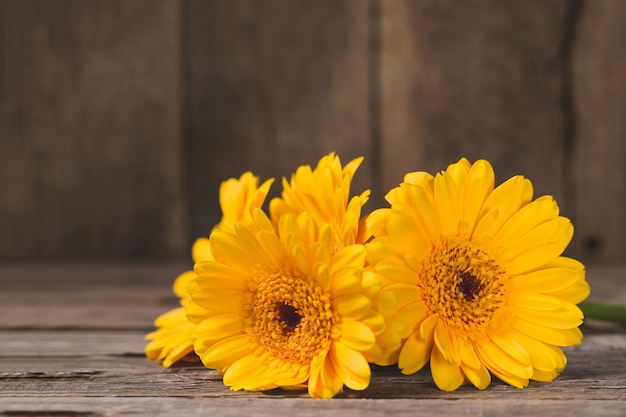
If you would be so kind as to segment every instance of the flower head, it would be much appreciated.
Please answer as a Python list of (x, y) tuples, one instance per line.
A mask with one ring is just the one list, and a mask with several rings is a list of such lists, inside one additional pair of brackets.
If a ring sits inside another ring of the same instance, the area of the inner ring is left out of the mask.
[[(187, 286), (191, 280), (195, 278), (195, 271), (186, 271), (176, 278), (173, 287), (174, 293), (179, 297), (181, 306), (165, 313), (158, 317), (155, 321), (156, 330), (146, 335), (146, 339), (151, 340), (146, 347), (146, 356), (151, 359), (161, 361), (164, 367), (170, 367), (180, 360), (198, 358), (193, 355), (193, 335), (196, 326), (188, 320), (185, 309), (189, 303), (189, 294), (187, 290)], [(273, 179), (267, 180), (259, 186), (259, 179), (249, 172), (245, 172), (239, 179), (232, 178), (225, 181), (220, 185), (219, 200), (223, 215), (221, 221), (214, 229), (232, 231), (234, 224), (255, 209), (263, 205)], [(203, 237), (196, 240), (192, 247), (192, 256), (194, 263), (213, 259), (208, 238)]]
[(340, 159), (337, 155), (331, 153), (322, 157), (314, 169), (307, 165), (300, 166), (292, 176), (290, 181), (284, 178), (282, 182), (283, 190), (280, 198), (274, 198), (270, 203), (271, 217), (276, 225), (283, 214), (288, 213), (295, 215), (304, 212), (308, 212), (316, 225), (329, 224), (332, 230), (335, 250), (347, 244), (363, 243), (363, 232), (366, 228), (360, 226), (361, 209), (368, 199), (371, 191), (367, 190), (358, 195), (350, 198), (351, 183), (356, 171), (362, 162), (362, 157), (357, 158), (342, 167)]
[(217, 369), (224, 377), (224, 383), (234, 390), (264, 390), (273, 388), (307, 386), (312, 397), (330, 397), (341, 391), (344, 385), (357, 390), (367, 388), (370, 378), (368, 358), (380, 352), (375, 338), (384, 329), (384, 317), (373, 308), (373, 296), (380, 287), (374, 274), (364, 276), (365, 248), (360, 244), (347, 245), (334, 252), (334, 236), (328, 224), (317, 225), (310, 214), (304, 211), (297, 216), (287, 213), (281, 215), (277, 230), (263, 211), (257, 209), (234, 227), (232, 232), (217, 230), (212, 233), (210, 243), (215, 260), (197, 263), (195, 269), (198, 277), (190, 283), (191, 305), (187, 310), (190, 320), (197, 324), (194, 346), (205, 366)]
[(545, 196), (532, 200), (532, 186), (529, 180), (517, 175), (494, 189), (494, 172), (488, 161), (480, 160), (472, 165), (464, 158), (435, 177), (425, 172), (408, 173), (402, 184), (387, 194), (391, 208), (377, 210), (369, 216), (368, 225), (375, 238), (368, 246), (368, 260), (373, 270), (382, 277), (386, 289), (395, 294), (400, 306), (394, 318), (406, 328), (397, 364), (406, 375), (416, 372), (429, 361), (434, 383), (443, 390), (454, 390), (467, 381), (482, 390), (490, 384), (491, 374), (516, 387), (525, 387), (530, 380), (547, 381), (554, 379), (564, 368), (566, 359), (560, 347), (579, 344), (583, 337), (579, 329), (583, 316), (576, 304), (589, 295), (583, 265), (576, 260), (560, 256), (572, 238), (573, 228), (569, 220), (559, 215), (558, 207), (552, 197)]

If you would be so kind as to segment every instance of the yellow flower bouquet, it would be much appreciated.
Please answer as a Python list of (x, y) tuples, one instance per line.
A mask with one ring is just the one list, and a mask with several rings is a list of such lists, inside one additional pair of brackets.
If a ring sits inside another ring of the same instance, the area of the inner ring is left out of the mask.
[[(156, 330), (147, 335), (146, 355), (168, 367), (182, 360), (200, 360), (204, 366), (218, 371), (232, 390), (306, 389), (314, 398), (330, 398), (347, 388), (358, 391), (367, 388), (372, 377), (370, 365), (397, 365), (403, 374), (412, 374), (429, 364), (434, 384), (449, 392), (468, 382), (481, 390), (489, 386), (492, 376), (520, 389), (531, 381), (552, 381), (565, 368), (566, 358), (561, 347), (581, 344), (583, 313), (578, 305), (590, 294), (581, 262), (561, 255), (573, 236), (573, 227), (550, 195), (534, 199), (531, 181), (518, 175), (496, 186), (493, 168), (487, 161), (460, 160), (434, 176), (425, 172), (406, 173), (403, 182), (385, 195), (389, 205), (366, 215), (361, 211), (369, 196), (369, 190), (350, 197), (352, 180), (363, 158), (358, 158), (343, 166), (337, 154), (324, 155), (315, 168), (300, 166), (289, 180), (283, 178), (281, 195), (271, 200), (264, 210), (272, 179), (259, 184), (259, 179), (249, 172), (221, 184), (219, 199), (224, 217), (208, 236), (198, 239), (191, 250), (195, 268), (180, 275), (173, 285), (181, 306), (155, 319)], [(613, 318), (593, 303), (589, 309), (600, 318)]]

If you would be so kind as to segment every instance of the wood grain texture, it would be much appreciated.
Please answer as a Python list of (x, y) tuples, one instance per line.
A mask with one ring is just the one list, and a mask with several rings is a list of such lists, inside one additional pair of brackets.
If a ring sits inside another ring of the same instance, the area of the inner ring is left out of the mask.
[(585, 1), (576, 34), (576, 42), (572, 55), (572, 64), (576, 118), (574, 149), (576, 161), (576, 220), (577, 232), (581, 238), (576, 242), (579, 251), (586, 258), (601, 262), (623, 260), (626, 247), (626, 225), (622, 209), (626, 202), (626, 81), (626, 3), (618, 0)]
[(85, 329), (150, 330), (155, 317), (179, 305), (172, 291), (172, 285), (176, 276), (192, 267), (191, 263), (113, 264), (80, 264), (0, 265), (0, 317), (0, 329)]
[(507, 401), (484, 400), (453, 401), (445, 399), (432, 399), (427, 400), (401, 399), (392, 401), (381, 399), (349, 399), (322, 401), (298, 398), (286, 398), (278, 400), (270, 396), (266, 398), (243, 400), (236, 398), (203, 398), (185, 397), (178, 397), (129, 398), (115, 397), (75, 398), (33, 397), (14, 397), (0, 398), (0, 407), (5, 407), (7, 417), (31, 417), (38, 412), (44, 415), (75, 417), (124, 416), (153, 416), (180, 415), (182, 411), (187, 416), (213, 416), (238, 417), (243, 415), (254, 417), (271, 417), (284, 416), (313, 417), (323, 415), (365, 417), (394, 415), (400, 417), (420, 417), (424, 416), (445, 417), (451, 416), (470, 417), (480, 416), (489, 417), (509, 416), (534, 417), (539, 411), (544, 417), (574, 416), (623, 417), (619, 402), (608, 400), (564, 400), (554, 399), (548, 408), (543, 402), (520, 398)]
[(184, 240), (180, 132), (179, 1), (154, 0), (35, 0), (13, 1), (1, 0), (0, 5), (0, 134), (2, 150), (0, 154), (0, 230), (0, 260), (35, 259), (112, 259), (182, 256)]
[[(492, 160), (499, 183), (518, 173), (532, 179), (536, 195), (552, 194), (577, 229), (569, 253), (586, 261), (621, 262), (626, 248), (626, 226), (620, 212), (626, 198), (625, 83), (625, 8), (623, 0), (550, 0), (507, 3), (495, 0), (418, 0), (317, 1), (189, 0), (0, 0), (0, 231), (0, 260), (72, 261), (187, 258), (192, 239), (207, 234), (220, 217), (217, 188), (222, 181), (250, 169), (262, 178), (289, 176), (301, 164), (313, 164), (328, 151), (338, 151), (344, 163), (361, 154), (366, 158), (352, 186), (355, 193), (371, 187), (374, 192), (365, 212), (383, 204), (383, 194), (412, 170), (440, 171), (463, 156)], [(272, 196), (281, 190), (277, 180)]]
[[(392, 368), (374, 368), (370, 387), (362, 392), (349, 391), (330, 402), (310, 400), (305, 393), (276, 390), (264, 393), (232, 392), (222, 384), (220, 376), (214, 371), (199, 367), (185, 367), (166, 370), (142, 357), (142, 332), (44, 331), (22, 332), (29, 338), (20, 342), (15, 332), (0, 331), (0, 406), (6, 411), (27, 411), (60, 409), (75, 412), (100, 412), (108, 404), (127, 407), (114, 415), (135, 412), (170, 412), (174, 404), (188, 415), (196, 415), (208, 409), (218, 411), (238, 406), (242, 410), (256, 410), (251, 415), (290, 415), (296, 407), (310, 414), (334, 411), (342, 415), (383, 415), (395, 410), (405, 414), (413, 407), (426, 415), (465, 412), (468, 416), (481, 411), (486, 415), (497, 415), (509, 406), (509, 415), (530, 415), (533, 409), (541, 408), (542, 415), (556, 416), (568, 409), (571, 415), (589, 415), (614, 416), (623, 404), (626, 375), (625, 334), (590, 334), (581, 346), (567, 349), (569, 364), (563, 374), (553, 383), (532, 383), (527, 389), (519, 390), (496, 381), (484, 392), (465, 386), (452, 393), (441, 392), (434, 385), (427, 370), (407, 377)], [(154, 404), (143, 410), (136, 408), (147, 406), (140, 398), (150, 399)], [(41, 348), (51, 343), (51, 350)]]
[[(402, 416), (498, 416), (502, 415), (559, 417), (565, 414), (575, 416), (621, 416), (626, 398), (626, 331), (624, 327), (600, 325), (592, 322), (584, 325), (585, 340), (582, 345), (565, 349), (569, 363), (561, 376), (551, 383), (532, 382), (528, 388), (520, 390), (495, 380), (484, 392), (465, 386), (451, 393), (439, 392), (426, 369), (407, 377), (393, 367), (374, 367), (370, 386), (363, 392), (347, 391), (333, 400), (323, 401), (308, 398), (306, 393), (277, 390), (261, 393), (231, 391), (223, 385), (219, 373), (196, 365), (166, 369), (144, 357), (145, 333), (151, 329), (152, 318), (147, 314), (158, 314), (177, 304), (170, 294), (171, 276), (181, 270), (181, 265), (48, 265), (0, 266), (0, 285), (3, 289), (0, 314), (0, 415), (9, 417), (42, 415), (67, 416), (241, 415), (262, 416), (314, 416), (328, 413), (339, 416), (380, 416), (392, 414)], [(626, 303), (626, 294), (617, 282), (626, 276), (625, 267), (591, 266), (587, 276), (597, 297), (620, 303)], [(24, 304), (23, 315), (39, 325), (25, 328), (7, 326), (5, 305), (9, 309)], [(58, 317), (65, 317), (67, 304), (73, 302), (78, 322), (59, 327)], [(102, 311), (108, 320), (108, 327), (102, 327), (102, 318), (88, 314), (93, 305), (103, 306), (103, 300), (108, 300), (109, 312)], [(73, 301), (59, 295), (70, 287)], [(22, 298), (24, 288), (31, 288), (29, 298)], [(93, 275), (93, 281), (81, 280), (87, 272)]]
[(234, 2), (190, 0), (188, 11), (188, 34), (186, 38), (189, 62), (190, 161), (193, 171), (191, 175), (192, 233), (197, 236), (206, 235), (221, 216), (217, 202), (218, 188), (221, 181), (250, 170), (263, 179), (277, 177), (274, 195), (280, 190), (280, 177), (289, 177), (300, 164), (315, 165), (320, 157), (331, 151), (337, 151), (344, 163), (358, 156), (366, 156), (366, 161), (353, 184), (356, 193), (368, 188), (372, 178), (369, 173), (368, 90), (368, 7), (365, 1), (336, 2), (331, 0), (309, 2), (282, 0), (261, 2), (246, 0)]
[(383, 154), (382, 173), (386, 189), (402, 181), (404, 173), (419, 170), (439, 172), (463, 156), (473, 160), (484, 157), (493, 163), (499, 183), (516, 174), (525, 175), (532, 180), (537, 195), (550, 194), (562, 202), (564, 213), (571, 212), (564, 190), (564, 170), (574, 168), (565, 166), (564, 148), (569, 120), (564, 111), (563, 97), (567, 89), (563, 56), (572, 37), (567, 29), (571, 25), (573, 2), (559, 0), (524, 2), (509, 2), (478, 0), (460, 2), (435, 0), (411, 1), (382, 1), (381, 97)]

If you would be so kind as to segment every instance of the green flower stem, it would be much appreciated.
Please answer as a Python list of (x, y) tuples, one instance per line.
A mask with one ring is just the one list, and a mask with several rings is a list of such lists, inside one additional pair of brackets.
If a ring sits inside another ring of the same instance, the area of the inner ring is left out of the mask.
[(612, 304), (596, 301), (587, 300), (580, 303), (579, 306), (587, 319), (593, 319), (614, 322), (626, 325), (626, 306)]

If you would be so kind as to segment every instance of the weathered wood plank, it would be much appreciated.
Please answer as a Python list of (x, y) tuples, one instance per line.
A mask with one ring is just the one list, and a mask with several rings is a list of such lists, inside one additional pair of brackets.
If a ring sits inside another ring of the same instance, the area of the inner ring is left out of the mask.
[(7, 416), (20, 417), (30, 417), (36, 412), (49, 412), (53, 415), (84, 416), (98, 416), (102, 414), (109, 416), (150, 416), (161, 415), (212, 416), (237, 417), (244, 415), (254, 417), (276, 417), (287, 416), (312, 417), (325, 414), (336, 416), (366, 417), (392, 415), (400, 417), (440, 416), (445, 417), (453, 416), (466, 417), (482, 416), (487, 417), (507, 416), (534, 417), (540, 412), (543, 417), (579, 416), (622, 417), (623, 413), (620, 402), (601, 400), (594, 401), (576, 400), (554, 400), (549, 403), (520, 399), (508, 401), (486, 400), (451, 401), (446, 399), (430, 400), (418, 400), (404, 399), (391, 401), (376, 399), (360, 400), (348, 399), (325, 401), (295, 398), (284, 398), (279, 401), (269, 396), (265, 398), (245, 400), (227, 398), (121, 398), (117, 397), (99, 398), (62, 398), (38, 397), (22, 398), (18, 397), (0, 398), (0, 407), (4, 407)]
[[(279, 191), (281, 176), (289, 177), (300, 164), (314, 165), (321, 156), (333, 150), (338, 152), (344, 162), (361, 155), (370, 160), (368, 85), (368, 3), (361, 1), (336, 2), (331, 0), (311, 2), (296, 2), (289, 0), (263, 2), (244, 0), (234, 2), (189, 0), (187, 13), (189, 29), (187, 40), (190, 84), (188, 108), (190, 116), (189, 132), (191, 143), (189, 160), (193, 170), (191, 177), (193, 235), (206, 235), (220, 218), (217, 196), (220, 182), (250, 170), (263, 179), (274, 177), (279, 180), (273, 188)], [(354, 190), (360, 192), (369, 187), (372, 179), (365, 164), (355, 179)]]
[(616, 0), (584, 1), (572, 56), (575, 112), (576, 118), (574, 149), (576, 161), (576, 220), (577, 232), (581, 238), (576, 242), (579, 252), (592, 260), (622, 262), (626, 251), (626, 224), (622, 210), (626, 202), (626, 65), (626, 2)]
[(3, 193), (0, 208), (0, 260), (45, 259), (116, 259), (150, 257), (178, 257), (188, 250), (183, 221), (185, 206), (181, 193), (182, 173), (179, 67), (180, 0), (158, 0), (26, 0), (20, 1), (0, 0), (0, 169), (0, 189)]
[[(220, 376), (214, 371), (199, 367), (166, 369), (142, 356), (144, 343), (142, 333), (59, 331), (53, 333), (33, 331), (18, 337), (15, 332), (0, 331), (0, 380), (3, 388), (0, 396), (63, 395), (67, 393), (76, 396), (105, 396), (113, 394), (123, 394), (129, 396), (176, 396), (180, 395), (220, 397), (227, 396), (239, 396), (243, 398), (266, 397), (268, 394), (232, 392), (223, 386)], [(451, 393), (440, 392), (434, 385), (427, 369), (409, 377), (403, 375), (394, 367), (374, 368), (371, 386), (364, 392), (348, 392), (342, 397), (357, 398), (384, 398), (391, 399), (410, 398), (483, 399), (487, 400), (525, 398), (536, 400), (569, 399), (624, 400), (626, 385), (626, 334), (621, 332), (614, 334), (589, 334), (583, 345), (566, 349), (569, 361), (567, 368), (556, 381), (549, 383), (532, 383), (526, 390), (519, 390), (495, 380), (487, 390), (482, 392), (468, 386)], [(285, 397), (302, 396), (304, 393), (292, 393), (276, 390), (269, 394)]]
[(554, 195), (560, 203), (565, 214), (574, 212), (565, 192), (565, 173), (572, 175), (573, 167), (565, 165), (564, 142), (567, 138), (570, 120), (564, 109), (564, 95), (567, 91), (564, 56), (571, 38), (569, 31), (576, 3), (565, 0), (522, 2), (502, 2), (495, 0), (453, 1), (427, 0), (421, 1), (381, 1), (382, 24), (381, 55), (382, 167), (385, 188), (389, 189), (400, 182), (406, 172), (418, 170), (438, 172), (464, 155), (472, 160), (484, 158), (492, 161), (499, 183), (519, 173), (532, 179), (537, 195), (547, 194)]
[(65, 265), (0, 265), (0, 284), (3, 289), (0, 293), (0, 328), (22, 329), (26, 328), (131, 329), (150, 330), (155, 317), (179, 304), (171, 289), (172, 283), (177, 275), (191, 267), (191, 263), (155, 263), (138, 265), (85, 264)]
[[(71, 364), (73, 357), (87, 357), (92, 358), (100, 355), (115, 356), (139, 356), (143, 355), (145, 344), (144, 331), (98, 330), (0, 330), (1, 339), (0, 344), (0, 357), (9, 358), (26, 357), (25, 362), (37, 357), (43, 360), (45, 356), (61, 362), (66, 361)], [(19, 365), (11, 365), (11, 368), (20, 369)]]
[[(621, 416), (626, 395), (626, 333), (623, 327), (584, 326), (585, 339), (582, 345), (566, 349), (568, 364), (562, 375), (553, 383), (531, 383), (527, 389), (519, 390), (495, 380), (487, 390), (481, 391), (466, 386), (452, 393), (441, 392), (435, 387), (427, 369), (409, 377), (402, 375), (394, 368), (374, 368), (371, 386), (363, 392), (348, 391), (333, 401), (313, 401), (305, 393), (276, 390), (266, 393), (233, 392), (223, 385), (220, 376), (214, 371), (197, 366), (166, 369), (143, 357), (145, 328), (151, 327), (151, 318), (135, 310), (135, 306), (168, 308), (177, 301), (170, 296), (162, 300), (158, 287), (168, 294), (172, 276), (182, 270), (180, 265), (100, 266), (77, 265), (52, 267), (38, 266), (0, 266), (0, 283), (4, 296), (0, 303), (15, 307), (20, 289), (31, 288), (44, 294), (59, 285), (64, 289), (74, 288), (73, 296), (85, 310), (98, 299), (109, 300), (109, 305), (110, 331), (88, 315), (74, 330), (46, 329), (46, 321), (36, 329), (0, 330), (0, 415), (29, 416), (44, 412), (73, 415), (144, 415), (167, 414), (204, 415), (211, 413), (222, 415), (294, 415), (317, 415), (328, 412), (334, 415), (365, 416), (396, 414), (401, 415), (502, 415), (535, 415), (539, 409), (544, 416), (578, 415)], [(606, 266), (589, 268), (589, 279), (599, 298), (624, 303), (626, 295), (618, 282), (626, 269)], [(47, 316), (58, 316), (68, 301), (53, 295), (37, 299), (48, 307)], [(124, 316), (131, 321), (134, 314), (140, 314), (136, 330), (124, 331), (114, 328), (123, 325)], [(34, 322), (41, 313), (33, 306), (29, 315)], [(80, 282), (85, 273), (93, 273), (92, 280)], [(112, 299), (126, 300), (118, 306)], [(111, 316), (112, 309), (120, 312)]]

